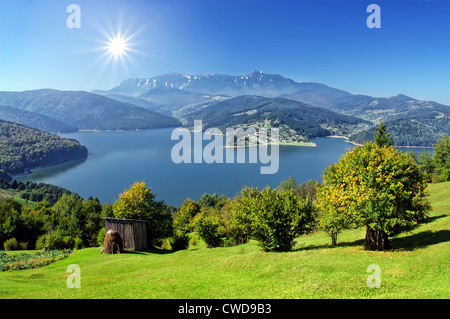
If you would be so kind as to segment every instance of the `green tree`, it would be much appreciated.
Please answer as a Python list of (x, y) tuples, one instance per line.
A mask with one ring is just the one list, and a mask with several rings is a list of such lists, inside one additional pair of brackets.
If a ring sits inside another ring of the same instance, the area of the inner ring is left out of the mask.
[(313, 229), (314, 225), (314, 207), (310, 200), (303, 200), (295, 196), (292, 189), (286, 190), (274, 190), (269, 187), (267, 187), (260, 192), (258, 189), (250, 189), (246, 188), (242, 191), (239, 199), (236, 199), (236, 203), (233, 207), (237, 210), (236, 215), (240, 217), (243, 223), (250, 223), (250, 228), (252, 237), (258, 240), (262, 248), (266, 251), (288, 251), (292, 249), (296, 237)]
[(187, 198), (183, 204), (180, 208), (173, 216), (173, 223), (175, 228), (184, 232), (187, 233), (194, 231), (193, 219), (200, 211), (200, 205), (195, 202), (194, 200)]
[(53, 213), (53, 228), (55, 229), (63, 235), (69, 235), (75, 237), (81, 237), (82, 235), (86, 220), (86, 217), (82, 209), (83, 207), (83, 199), (75, 194), (63, 194), (59, 200), (55, 204), (52, 209)]
[(312, 180), (307, 181), (305, 184), (298, 184), (298, 183), (292, 175), (289, 179), (285, 180), (283, 180), (277, 188), (277, 189), (282, 190), (288, 190), (292, 189), (293, 190), (295, 195), (303, 199), (307, 199), (308, 197), (312, 200), (314, 200), (316, 195), (317, 188), (320, 184), (316, 181)]
[(434, 154), (433, 158), (436, 168), (439, 172), (441, 176), (443, 181), (450, 181), (450, 136), (444, 136), (434, 145)]
[(113, 205), (109, 203), (106, 204), (102, 206), (102, 210), (101, 217), (108, 217), (113, 218), (114, 216)]
[(49, 203), (44, 201), (45, 202), (40, 202), (34, 203), (32, 207), (27, 206), (23, 206), (20, 216), (20, 221), (16, 235), (18, 239), (22, 242), (28, 242), (28, 249), (34, 249), (37, 238), (51, 229), (51, 217), (52, 213), (51, 208)]
[(431, 181), (430, 177), (434, 174), (435, 168), (435, 164), (433, 158), (434, 157), (427, 152), (422, 152), (417, 155), (415, 155), (416, 160), (421, 170), (427, 177), (427, 181), (429, 182)]
[(257, 199), (260, 195), (259, 189), (246, 187), (242, 189), (241, 193), (232, 200), (229, 206), (231, 213), (231, 221), (230, 226), (233, 239), (235, 243), (243, 243), (248, 242), (253, 232), (252, 228), (254, 215), (253, 215), (256, 210), (258, 206)]
[(217, 212), (214, 208), (205, 209), (195, 217), (194, 221), (195, 229), (198, 234), (206, 243), (208, 248), (217, 247), (222, 244), (222, 239), (221, 224), (222, 226), (221, 220)]
[(103, 226), (103, 221), (101, 217), (102, 211), (102, 206), (98, 200), (99, 199), (91, 199), (84, 202), (82, 208), (83, 214), (85, 217), (85, 224), (83, 230), (81, 239), (82, 239), (84, 244), (88, 246), (97, 246), (97, 237), (100, 230)]
[(390, 134), (388, 133), (387, 126), (384, 122), (380, 121), (380, 123), (378, 127), (377, 126), (377, 131), (374, 139), (374, 143), (381, 147), (384, 146), (392, 146), (394, 145), (394, 141)]
[(296, 180), (293, 176), (290, 176), (289, 179), (285, 180), (284, 180), (279, 184), (278, 189), (282, 190), (283, 191), (289, 190), (291, 189), (295, 191), (299, 186), (298, 182)]
[(362, 147), (358, 147), (344, 155), (338, 163), (331, 165), (324, 170), (323, 185), (319, 190), (318, 201), (322, 212), (320, 224), (331, 233), (353, 226), (366, 226), (365, 246), (366, 250), (383, 250), (389, 248), (389, 237), (411, 229), (419, 222), (425, 219), (430, 206), (426, 198), (426, 182), (423, 174), (413, 158), (391, 146), (380, 147), (376, 144), (368, 142)]
[(18, 202), (13, 199), (0, 199), (0, 247), (3, 247), (3, 243), (8, 239), (15, 237), (17, 232), (20, 219), (20, 215), (22, 207)]

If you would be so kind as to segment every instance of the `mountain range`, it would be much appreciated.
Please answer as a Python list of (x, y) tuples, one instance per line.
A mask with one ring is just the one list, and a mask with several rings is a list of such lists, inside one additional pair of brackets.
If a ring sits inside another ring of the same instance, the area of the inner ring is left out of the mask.
[(182, 126), (191, 127), (194, 119), (202, 119), (205, 126), (221, 126), (282, 125), (301, 140), (328, 135), (343, 135), (358, 143), (373, 138), (373, 129), (381, 120), (387, 123), (389, 131), (398, 145), (432, 146), (441, 136), (450, 134), (450, 107), (432, 101), (422, 101), (403, 95), (382, 98), (363, 95), (357, 95), (319, 83), (305, 82), (300, 83), (276, 74), (266, 74), (259, 70), (245, 75), (192, 75), (171, 73), (148, 78), (133, 78), (124, 80), (120, 85), (109, 90), (96, 90), (91, 92), (75, 91), (40, 90), (20, 92), (0, 92), (0, 119), (11, 121), (50, 132), (61, 132), (77, 130), (124, 130)]

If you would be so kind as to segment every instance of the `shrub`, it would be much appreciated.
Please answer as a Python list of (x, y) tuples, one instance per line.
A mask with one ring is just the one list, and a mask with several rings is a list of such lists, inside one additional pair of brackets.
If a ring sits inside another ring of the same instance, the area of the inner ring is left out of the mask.
[(441, 174), (443, 181), (450, 181), (450, 168), (445, 168), (442, 170), (442, 174)]
[(83, 240), (81, 238), (77, 237), (74, 240), (74, 245), (73, 249), (77, 249), (78, 250), (83, 248), (84, 244), (83, 245)]
[(173, 241), (171, 245), (172, 250), (183, 250), (188, 248), (189, 246), (189, 242), (190, 240), (189, 235), (184, 232), (180, 231), (176, 231), (173, 237)]
[(154, 241), (154, 246), (159, 247), (162, 249), (167, 250), (171, 250), (175, 251), (187, 249), (189, 246), (189, 242), (190, 240), (189, 235), (182, 231), (176, 231), (173, 236), (158, 241)]
[(182, 231), (186, 232), (190, 232), (194, 231), (194, 225), (193, 221), (196, 215), (200, 213), (200, 206), (194, 201), (188, 198), (185, 201), (181, 207), (180, 210), (173, 214), (173, 221), (174, 227)]
[(251, 233), (251, 236), (260, 242), (260, 246), (266, 251), (288, 251), (292, 249), (296, 237), (302, 234), (312, 230), (315, 225), (314, 214), (314, 207), (309, 198), (305, 200), (295, 196), (292, 189), (286, 190), (272, 190), (269, 186), (260, 192), (258, 189), (245, 188), (235, 200), (232, 206), (233, 214), (240, 225), (240, 229), (242, 236)]
[(76, 248), (78, 249), (82, 248), (83, 244), (82, 240), (78, 237), (74, 238), (70, 236), (64, 236), (57, 232), (47, 234), (40, 236), (36, 242), (36, 249), (43, 250), (55, 250), (72, 249)]
[(172, 250), (171, 246), (173, 241), (173, 237), (168, 237), (170, 238), (161, 239), (157, 241), (154, 241), (153, 244), (154, 247), (159, 247), (164, 250)]
[(220, 226), (220, 221), (217, 216), (213, 215), (209, 215), (205, 212), (201, 212), (197, 217), (195, 225), (195, 228), (200, 237), (204, 240), (208, 248), (217, 247), (221, 245), (222, 239), (219, 230)]
[(434, 172), (431, 179), (432, 183), (440, 183), (444, 181), (443, 177), (442, 176), (439, 172)]
[(100, 247), (102, 247), (104, 242), (104, 240), (106, 233), (105, 227), (101, 228), (97, 236), (97, 242)]
[(38, 250), (43, 250), (45, 249), (46, 239), (47, 235), (44, 234), (39, 237), (38, 238), (36, 242), (35, 247)]
[(18, 241), (14, 238), (10, 238), (4, 242), (4, 247), (5, 251), (8, 251), (19, 250), (19, 245)]

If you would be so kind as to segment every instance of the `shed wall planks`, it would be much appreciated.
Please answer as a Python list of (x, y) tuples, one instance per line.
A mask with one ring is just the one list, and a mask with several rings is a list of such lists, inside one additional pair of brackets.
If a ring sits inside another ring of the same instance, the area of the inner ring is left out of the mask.
[(106, 232), (109, 230), (113, 230), (117, 231), (121, 235), (125, 249), (140, 250), (148, 248), (147, 241), (147, 222), (140, 220), (123, 219), (111, 218), (104, 218), (105, 222), (105, 228)]

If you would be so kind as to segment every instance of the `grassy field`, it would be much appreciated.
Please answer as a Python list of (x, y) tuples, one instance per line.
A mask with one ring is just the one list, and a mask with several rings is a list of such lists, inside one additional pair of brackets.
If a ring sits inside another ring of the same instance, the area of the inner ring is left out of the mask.
[[(187, 251), (171, 252), (157, 251), (131, 252), (120, 255), (101, 255), (98, 247), (76, 251), (68, 258), (38, 269), (0, 273), (0, 298), (218, 298), (290, 298), (450, 298), (449, 278), (450, 271), (450, 182), (430, 185), (430, 200), (434, 208), (428, 223), (419, 225), (414, 231), (400, 235), (392, 240), (393, 249), (385, 252), (371, 252), (363, 250), (364, 229), (343, 232), (338, 239), (338, 247), (331, 248), (329, 236), (321, 232), (299, 237), (296, 251), (285, 253), (262, 253), (256, 242), (235, 247), (207, 249), (200, 240)], [(69, 275), (66, 271), (69, 264), (78, 264), (81, 270), (81, 289), (67, 289), (66, 281)], [(369, 274), (366, 270), (370, 264), (378, 264), (381, 270), (381, 288), (368, 288), (366, 282)]]

